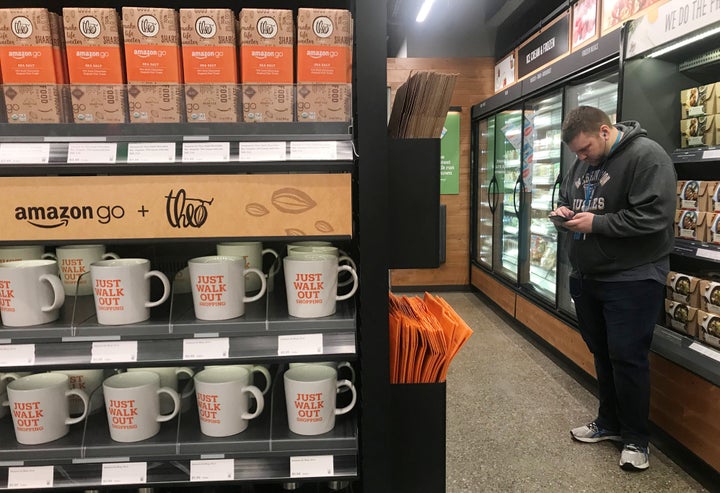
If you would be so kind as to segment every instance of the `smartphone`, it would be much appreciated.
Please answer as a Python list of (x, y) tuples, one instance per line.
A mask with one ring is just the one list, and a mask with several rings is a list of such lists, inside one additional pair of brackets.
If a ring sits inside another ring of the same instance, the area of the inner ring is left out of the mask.
[(556, 226), (560, 226), (564, 223), (571, 219), (571, 218), (566, 217), (559, 215), (549, 215), (548, 217)]

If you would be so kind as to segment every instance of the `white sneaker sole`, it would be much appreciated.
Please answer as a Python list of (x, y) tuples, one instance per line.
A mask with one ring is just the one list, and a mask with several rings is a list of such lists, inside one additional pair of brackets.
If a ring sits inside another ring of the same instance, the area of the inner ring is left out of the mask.
[(595, 437), (581, 437), (574, 435), (571, 431), (571, 436), (574, 440), (585, 443), (595, 443), (609, 440), (618, 442), (622, 441), (622, 437), (615, 435), (611, 435)]
[(623, 470), (628, 471), (643, 471), (649, 468), (649, 461), (639, 466), (638, 466), (628, 462), (626, 463), (620, 462), (620, 466)]

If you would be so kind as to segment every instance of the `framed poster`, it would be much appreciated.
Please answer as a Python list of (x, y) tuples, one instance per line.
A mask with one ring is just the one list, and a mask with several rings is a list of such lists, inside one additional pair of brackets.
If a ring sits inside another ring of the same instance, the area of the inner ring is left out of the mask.
[(496, 93), (515, 83), (516, 79), (516, 59), (515, 61), (516, 51), (514, 51), (495, 64), (495, 80), (494, 87)]
[(652, 5), (659, 3), (665, 3), (667, 0), (645, 0), (641, 1), (633, 0), (603, 0), (602, 5), (602, 33), (603, 35), (612, 30), (621, 26), (623, 22), (637, 17)]
[(569, 37), (570, 33), (569, 18), (569, 13), (565, 12), (554, 19), (528, 40), (518, 47), (517, 73), (518, 79), (522, 79), (563, 56), (569, 52)]
[(571, 43), (572, 51), (589, 41), (597, 39), (599, 32), (598, 0), (580, 0), (572, 7), (572, 30)]

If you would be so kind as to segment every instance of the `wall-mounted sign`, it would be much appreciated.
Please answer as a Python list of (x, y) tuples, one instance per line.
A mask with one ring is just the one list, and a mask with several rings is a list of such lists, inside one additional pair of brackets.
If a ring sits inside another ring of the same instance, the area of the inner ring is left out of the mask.
[(597, 38), (599, 30), (598, 19), (599, 19), (598, 10), (598, 0), (580, 0), (573, 6), (572, 13), (572, 47), (573, 51), (582, 44), (590, 40)]
[[(647, 0), (643, 1), (629, 0), (602, 0), (602, 31), (603, 35), (609, 31), (620, 26), (623, 22), (637, 17), (643, 13), (646, 9), (654, 4), (663, 3), (667, 0)], [(697, 3), (691, 1), (688, 3)]]
[(494, 83), (495, 92), (498, 92), (515, 83), (516, 79), (516, 73), (515, 52), (513, 52), (495, 64), (495, 85)]
[(564, 13), (545, 28), (518, 48), (518, 78), (522, 78), (570, 51), (569, 50), (569, 13)]
[(460, 113), (454, 112), (449, 112), (441, 135), (440, 168), (440, 194), (459, 194), (460, 150)]
[(665, 3), (658, 3), (630, 25), (626, 56), (631, 57), (643, 53), (668, 42), (703, 28), (720, 21), (720, 6), (719, 2), (685, 0), (671, 0)]
[(8, 177), (0, 179), (0, 228), (3, 242), (105, 239), (190, 238), (309, 236), (348, 236), (352, 235), (351, 212), (351, 175), (346, 173), (333, 174), (253, 175), (92, 176), (72, 177)]

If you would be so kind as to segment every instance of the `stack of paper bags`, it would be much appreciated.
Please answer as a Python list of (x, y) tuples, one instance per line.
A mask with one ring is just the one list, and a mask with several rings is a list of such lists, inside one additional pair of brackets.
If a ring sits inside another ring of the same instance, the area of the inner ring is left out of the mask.
[(417, 298), (398, 297), (390, 294), (389, 326), (390, 334), (390, 369), (391, 383), (429, 383), (444, 382), (451, 361), (473, 332), (444, 299), (425, 293), (423, 299)]
[(449, 110), (450, 101), (454, 90), (458, 74), (447, 74), (432, 72), (418, 72), (411, 75), (409, 79), (398, 88), (394, 101), (388, 126), (389, 136), (393, 138), (439, 138)]

